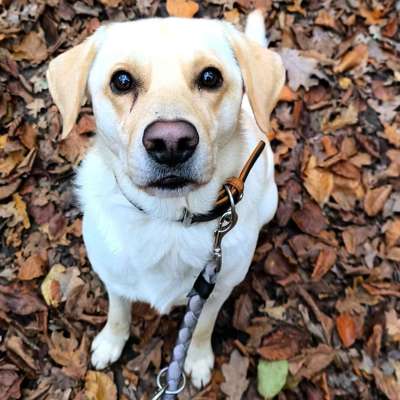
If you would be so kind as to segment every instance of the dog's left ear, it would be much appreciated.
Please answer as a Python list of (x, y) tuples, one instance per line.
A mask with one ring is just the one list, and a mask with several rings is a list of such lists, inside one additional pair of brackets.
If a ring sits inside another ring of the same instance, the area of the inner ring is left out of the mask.
[(269, 130), (269, 125), (270, 115), (272, 111), (279, 99), (280, 94), (285, 82), (285, 70), (280, 56), (275, 52), (265, 48), (238, 31), (232, 29), (229, 35), (229, 39), (243, 76), (245, 89), (258, 126), (263, 132), (267, 134)]
[(92, 36), (80, 44), (58, 56), (50, 62), (46, 75), (50, 92), (62, 116), (63, 122), (63, 127), (61, 139), (66, 138), (74, 126), (85, 94), (88, 74), (96, 53), (96, 50), (94, 45)]

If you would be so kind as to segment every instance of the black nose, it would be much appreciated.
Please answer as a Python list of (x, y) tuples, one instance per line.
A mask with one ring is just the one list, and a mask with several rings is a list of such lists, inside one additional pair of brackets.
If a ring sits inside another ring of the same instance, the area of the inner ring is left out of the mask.
[(143, 140), (143, 144), (150, 157), (160, 164), (172, 166), (185, 162), (192, 156), (199, 142), (199, 137), (196, 129), (191, 123), (184, 121), (156, 121), (147, 126), (144, 131)]

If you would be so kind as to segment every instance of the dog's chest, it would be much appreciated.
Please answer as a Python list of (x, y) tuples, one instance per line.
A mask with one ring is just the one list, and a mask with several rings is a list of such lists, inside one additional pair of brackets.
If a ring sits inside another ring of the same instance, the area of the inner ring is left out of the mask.
[(190, 227), (185, 227), (179, 223), (168, 223), (141, 216), (129, 216), (126, 211), (120, 213), (114, 209), (112, 220), (97, 218), (95, 224), (92, 215), (84, 214), (84, 234), (86, 246), (93, 266), (109, 290), (115, 291), (120, 295), (136, 300), (148, 302), (162, 312), (168, 312), (171, 306), (183, 303), (195, 280), (211, 253), (213, 237), (213, 224), (206, 224)]

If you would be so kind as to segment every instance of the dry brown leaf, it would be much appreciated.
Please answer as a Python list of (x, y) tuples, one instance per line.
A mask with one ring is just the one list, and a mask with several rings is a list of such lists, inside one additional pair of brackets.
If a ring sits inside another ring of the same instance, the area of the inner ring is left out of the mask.
[(27, 60), (35, 64), (40, 63), (48, 57), (47, 47), (43, 38), (39, 33), (34, 31), (30, 31), (23, 39), (20, 44), (14, 46), (14, 51), (13, 55), (16, 60)]
[(387, 199), (392, 191), (392, 185), (385, 185), (374, 189), (369, 189), (365, 195), (364, 204), (364, 209), (368, 216), (376, 216), (383, 208)]
[(304, 185), (307, 190), (314, 200), (322, 207), (328, 200), (332, 193), (334, 187), (334, 183), (333, 174), (330, 172), (321, 168), (316, 167), (316, 161), (315, 156), (312, 155), (309, 160), (307, 166), (306, 170), (304, 172)]
[(225, 380), (221, 385), (221, 389), (227, 396), (228, 400), (241, 400), (243, 395), (247, 388), (249, 383), (249, 379), (246, 379), (248, 367), (249, 367), (249, 358), (242, 356), (236, 349), (231, 352), (229, 363), (227, 364), (223, 364), (221, 369), (224, 376)]
[(284, 48), (279, 52), (288, 75), (288, 87), (295, 92), (302, 86), (307, 90), (311, 87), (318, 84), (318, 79), (312, 77), (312, 75), (319, 77), (324, 77), (324, 75), (318, 68), (318, 60), (308, 57), (303, 57), (298, 50), (286, 48)]
[(180, 17), (191, 18), (197, 13), (199, 9), (199, 5), (195, 1), (189, 0), (168, 0), (166, 5), (169, 16)]
[(336, 318), (336, 325), (339, 336), (342, 342), (345, 347), (349, 347), (355, 342), (356, 338), (356, 325), (354, 320), (351, 315), (347, 313), (343, 313)]
[(85, 378), (85, 400), (117, 400), (117, 392), (116, 387), (114, 383), (110, 377), (106, 374), (102, 372), (96, 371), (88, 371)]
[(60, 264), (56, 264), (51, 269), (42, 283), (41, 290), (43, 296), (47, 304), (56, 307), (60, 304), (61, 301), (66, 301), (68, 296), (76, 287), (84, 285), (84, 281), (79, 278), (80, 272), (77, 267), (72, 267), (66, 268)]
[(62, 332), (53, 332), (49, 344), (49, 355), (54, 361), (63, 367), (63, 372), (70, 377), (77, 379), (82, 379), (85, 375), (87, 369), (89, 354), (89, 343), (85, 334), (83, 337), (79, 346), (78, 341), (72, 334), (68, 339)]
[(397, 125), (393, 125), (385, 124), (384, 127), (384, 136), (388, 141), (390, 143), (394, 145), (395, 147), (400, 148), (400, 130), (398, 126)]
[(299, 228), (301, 230), (306, 233), (310, 234), (314, 236), (319, 236), (320, 232), (327, 228), (327, 218), (323, 215), (319, 206), (313, 202), (307, 201), (300, 210), (293, 213), (292, 218), (293, 220)]
[(335, 263), (337, 258), (337, 253), (335, 249), (330, 247), (326, 247), (321, 250), (318, 256), (312, 275), (312, 281), (319, 281), (332, 267)]
[(336, 23), (336, 18), (333, 16), (327, 11), (323, 9), (319, 11), (317, 16), (315, 20), (315, 24), (318, 25), (335, 29), (337, 28)]
[(308, 339), (307, 335), (305, 333), (294, 327), (289, 326), (285, 326), (268, 335), (263, 341), (261, 346), (257, 351), (264, 359), (272, 361), (279, 360), (286, 360), (291, 358), (299, 353), (306, 346)]
[(305, 378), (309, 380), (326, 368), (334, 360), (335, 354), (335, 350), (328, 346), (324, 344), (320, 344), (318, 347), (304, 350), (302, 354), (295, 357), (289, 363), (289, 369), (292, 374), (297, 379)]
[(367, 45), (363, 44), (359, 44), (352, 50), (345, 54), (339, 64), (334, 67), (333, 70), (336, 73), (340, 73), (346, 71), (355, 67), (367, 61), (368, 57), (368, 49)]
[(400, 218), (395, 218), (387, 223), (384, 228), (385, 234), (385, 238), (386, 244), (388, 248), (395, 246), (393, 245), (399, 244), (400, 234)]
[(44, 275), (46, 267), (47, 261), (42, 254), (34, 254), (24, 261), (21, 266), (18, 275), (18, 279), (23, 280), (31, 280)]
[(395, 308), (390, 310), (385, 313), (386, 324), (386, 328), (388, 336), (394, 341), (396, 342), (400, 342), (400, 318), (398, 318)]
[(395, 377), (391, 376), (384, 375), (376, 366), (373, 370), (373, 375), (375, 379), (376, 385), (381, 392), (384, 393), (389, 400), (399, 400), (400, 384), (396, 382)]
[(24, 228), (27, 229), (31, 227), (30, 223), (29, 216), (28, 216), (26, 204), (18, 193), (17, 193), (13, 195), (13, 199), (15, 203), (15, 208), (17, 212), (17, 214), (21, 217)]
[(345, 126), (357, 124), (358, 120), (358, 111), (352, 102), (349, 107), (345, 108), (334, 120), (330, 122), (328, 121), (322, 122), (321, 127), (324, 133), (331, 132), (344, 128)]
[(122, 0), (100, 0), (101, 3), (107, 7), (109, 7), (114, 8), (119, 6)]

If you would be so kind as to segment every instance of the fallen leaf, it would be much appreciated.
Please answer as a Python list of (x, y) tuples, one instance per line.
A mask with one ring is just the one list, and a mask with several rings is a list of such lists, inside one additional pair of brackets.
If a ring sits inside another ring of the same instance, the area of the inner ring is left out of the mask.
[(321, 279), (332, 267), (335, 263), (337, 258), (337, 253), (335, 249), (331, 247), (325, 247), (320, 251), (316, 262), (314, 268), (312, 275), (312, 280), (317, 282), (321, 280)]
[(394, 145), (395, 147), (400, 148), (400, 130), (398, 126), (397, 125), (393, 125), (385, 124), (384, 127), (384, 136), (388, 141), (390, 143)]
[(343, 313), (336, 318), (336, 325), (338, 333), (342, 342), (345, 347), (349, 347), (355, 342), (356, 338), (356, 326), (354, 320), (349, 313)]
[(257, 373), (257, 388), (260, 395), (267, 399), (271, 399), (280, 393), (284, 386), (286, 382), (288, 374), (289, 366), (287, 360), (275, 361), (268, 361), (260, 360), (258, 364)]
[(84, 281), (79, 278), (80, 272), (77, 267), (66, 268), (60, 264), (55, 264), (50, 270), (43, 282), (42, 281), (41, 290), (42, 294), (47, 304), (57, 308), (61, 301), (67, 300), (68, 295), (72, 292), (74, 288), (84, 285)]
[(388, 221), (388, 223), (384, 225), (385, 238), (386, 244), (388, 248), (392, 247), (399, 243), (400, 235), (400, 218), (395, 218), (395, 219)]
[(365, 62), (368, 58), (368, 49), (367, 45), (363, 44), (359, 44), (352, 50), (345, 54), (341, 60), (332, 70), (336, 73), (340, 73), (348, 70), (360, 65), (360, 64)]
[(324, 344), (320, 344), (318, 347), (304, 350), (301, 354), (297, 356), (290, 360), (289, 368), (292, 375), (294, 375), (295, 379), (299, 380), (303, 378), (311, 379), (322, 371), (329, 366), (334, 359), (336, 353), (334, 349)]
[(100, 0), (101, 3), (107, 7), (109, 7), (114, 8), (119, 6), (122, 0)]
[(224, 394), (226, 394), (229, 400), (241, 400), (243, 395), (247, 388), (249, 384), (249, 380), (246, 378), (249, 365), (249, 358), (242, 356), (236, 349), (231, 352), (229, 363), (223, 364), (221, 368), (225, 381), (221, 385), (221, 389)]
[(0, 373), (0, 400), (18, 399), (21, 398), (21, 393), (20, 386), (23, 378), (18, 375), (13, 364), (7, 364), (1, 366)]
[(400, 384), (396, 382), (394, 376), (387, 376), (382, 373), (376, 366), (373, 370), (373, 375), (375, 379), (376, 384), (379, 390), (386, 395), (389, 400), (399, 400)]
[(318, 60), (308, 57), (303, 57), (298, 50), (286, 48), (282, 48), (279, 52), (288, 75), (288, 85), (291, 90), (295, 92), (302, 86), (307, 90), (311, 87), (318, 84), (318, 79), (312, 77), (313, 75), (317, 77), (323, 78), (324, 74), (318, 70)]
[(75, 379), (82, 379), (85, 375), (87, 369), (89, 353), (89, 343), (86, 335), (83, 336), (80, 345), (79, 344), (77, 339), (72, 335), (68, 338), (61, 332), (54, 331), (51, 336), (51, 339), (49, 343), (49, 355), (54, 361), (63, 367), (63, 372), (67, 375)]
[(398, 318), (397, 314), (395, 309), (391, 309), (390, 311), (385, 312), (386, 327), (387, 333), (391, 340), (395, 341), (396, 342), (400, 342), (400, 318)]
[(323, 215), (319, 206), (313, 202), (308, 201), (304, 203), (302, 209), (297, 211), (293, 213), (292, 218), (301, 231), (310, 234), (317, 237), (322, 230), (326, 229), (327, 225), (327, 220), (324, 215)]
[(332, 173), (316, 166), (316, 160), (314, 156), (311, 156), (306, 168), (304, 172), (304, 185), (307, 190), (314, 200), (322, 207), (328, 200), (331, 195), (334, 188), (334, 181)]
[(189, 0), (168, 0), (166, 5), (169, 16), (180, 17), (191, 18), (197, 13), (199, 9), (199, 5), (195, 1)]
[(106, 374), (102, 372), (96, 371), (88, 371), (85, 378), (85, 400), (117, 400), (117, 390), (115, 385), (111, 378)]
[(23, 39), (20, 44), (14, 45), (14, 51), (13, 55), (16, 60), (27, 60), (34, 64), (38, 64), (47, 58), (48, 54), (46, 45), (42, 35), (34, 31), (30, 31)]
[(364, 209), (368, 216), (376, 216), (383, 208), (387, 199), (392, 191), (392, 185), (385, 185), (374, 189), (369, 189), (365, 195), (364, 204)]
[(240, 330), (245, 331), (249, 324), (250, 319), (253, 309), (252, 301), (248, 294), (243, 294), (236, 300), (234, 313), (233, 315), (232, 324), (234, 328)]
[(23, 280), (30, 280), (43, 276), (46, 268), (47, 261), (41, 254), (34, 254), (24, 261), (21, 266), (18, 275), (18, 279)]
[(264, 359), (271, 361), (286, 360), (298, 354), (305, 346), (308, 340), (307, 335), (302, 331), (294, 327), (288, 326), (283, 326), (270, 334), (263, 340), (262, 345), (257, 351)]
[(0, 285), (0, 310), (2, 310), (6, 313), (11, 312), (15, 314), (24, 316), (36, 313), (37, 312), (42, 312), (47, 311), (45, 304), (39, 299), (35, 292), (32, 292), (27, 288), (22, 287), (18, 285), (10, 285), (6, 286)]

